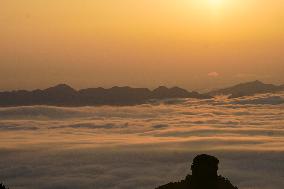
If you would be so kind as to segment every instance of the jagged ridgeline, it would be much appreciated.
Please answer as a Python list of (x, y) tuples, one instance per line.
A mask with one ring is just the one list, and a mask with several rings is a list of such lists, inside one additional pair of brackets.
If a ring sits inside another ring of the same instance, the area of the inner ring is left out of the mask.
[(114, 87), (107, 89), (101, 87), (76, 90), (65, 84), (61, 84), (42, 90), (39, 89), (30, 91), (23, 90), (0, 92), (0, 106), (17, 106), (40, 105), (69, 106), (84, 106), (107, 105), (136, 105), (150, 102), (152, 100), (160, 100), (172, 98), (186, 98), (205, 99), (209, 99), (216, 95), (230, 95), (230, 98), (236, 98), (244, 96), (249, 96), (261, 93), (279, 92), (284, 90), (284, 85), (265, 84), (259, 81), (252, 81), (254, 82), (243, 83), (230, 87), (216, 90), (203, 94), (196, 92), (191, 92), (179, 87), (166, 88), (164, 85), (152, 90), (145, 88), (119, 87)]
[(221, 95), (230, 95), (229, 98), (236, 98), (246, 96), (251, 96), (256, 94), (267, 93), (273, 93), (277, 92), (284, 91), (284, 85), (280, 85), (266, 84), (260, 81), (256, 80), (251, 82), (242, 83), (229, 87), (221, 89), (210, 91), (209, 93), (205, 93), (210, 96)]
[(198, 92), (190, 92), (184, 89), (177, 87), (169, 88), (162, 86), (152, 90), (145, 88), (117, 87), (113, 87), (109, 89), (100, 88), (91, 88), (79, 90), (76, 90), (69, 86), (65, 84), (61, 84), (59, 85), (42, 90), (37, 89), (32, 91), (21, 90), (17, 91), (3, 92), (0, 93), (0, 106), (11, 106), (34, 105), (45, 105), (68, 106), (81, 106), (104, 105), (129, 105), (142, 104), (154, 99), (181, 98), (194, 98), (203, 99), (210, 98), (210, 96), (197, 93)]

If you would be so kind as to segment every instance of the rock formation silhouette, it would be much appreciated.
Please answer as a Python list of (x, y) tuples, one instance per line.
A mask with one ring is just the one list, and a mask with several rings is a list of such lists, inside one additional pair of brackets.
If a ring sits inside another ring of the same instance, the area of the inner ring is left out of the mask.
[(238, 189), (237, 187), (233, 186), (229, 180), (223, 177), (217, 173), (218, 169), (218, 165), (219, 161), (216, 157), (205, 154), (203, 154), (195, 157), (191, 166), (192, 174), (193, 175), (187, 175), (185, 179), (180, 181), (181, 182), (172, 182), (157, 188), (155, 189)]
[(10, 189), (7, 187), (2, 183), (0, 183), (0, 189)]

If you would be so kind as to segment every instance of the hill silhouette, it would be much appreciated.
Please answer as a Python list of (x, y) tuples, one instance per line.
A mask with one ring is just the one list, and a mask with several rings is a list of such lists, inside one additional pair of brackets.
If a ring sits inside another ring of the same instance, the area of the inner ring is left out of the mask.
[(239, 189), (235, 186), (233, 186), (229, 180), (223, 177), (217, 173), (218, 169), (218, 165), (219, 161), (216, 157), (205, 154), (203, 154), (195, 157), (191, 166), (192, 173), (191, 175), (187, 175), (185, 179), (178, 182), (172, 182), (157, 188), (155, 189)]
[(31, 91), (23, 90), (3, 92), (0, 92), (0, 106), (17, 106), (40, 105), (70, 106), (82, 106), (105, 105), (131, 105), (142, 104), (154, 99), (160, 100), (170, 98), (193, 98), (204, 99), (211, 98), (211, 96), (197, 93), (198, 92), (190, 92), (184, 89), (177, 87), (169, 88), (162, 86), (157, 88), (152, 91), (146, 88), (116, 87), (118, 86), (113, 87), (109, 89), (99, 88), (91, 88), (79, 90), (78, 91), (69, 86), (65, 84), (61, 84), (42, 90), (39, 89)]
[(207, 95), (213, 95), (211, 96), (220, 95), (230, 95), (229, 99), (230, 98), (235, 98), (245, 96), (250, 96), (261, 93), (271, 93), (275, 92), (284, 91), (284, 85), (280, 85), (266, 84), (260, 81), (257, 80), (255, 81), (243, 83), (238, 84), (231, 87), (210, 91), (212, 92), (207, 93)]

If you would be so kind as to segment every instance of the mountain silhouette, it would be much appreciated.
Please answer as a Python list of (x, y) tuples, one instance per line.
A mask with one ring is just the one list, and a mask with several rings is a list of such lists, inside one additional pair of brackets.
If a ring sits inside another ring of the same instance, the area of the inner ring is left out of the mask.
[(152, 91), (146, 88), (116, 87), (118, 86), (113, 87), (109, 89), (99, 88), (93, 88), (83, 89), (78, 91), (69, 86), (65, 84), (61, 84), (42, 90), (38, 89), (32, 91), (22, 90), (6, 92), (0, 92), (0, 106), (17, 106), (40, 105), (70, 106), (83, 106), (106, 105), (133, 105), (146, 103), (151, 100), (154, 99), (158, 100), (170, 98), (193, 98), (204, 99), (211, 98), (211, 96), (197, 93), (198, 92), (188, 92), (187, 90), (177, 87), (169, 88), (162, 86), (157, 88)]
[(271, 93), (275, 92), (284, 91), (284, 85), (279, 85), (279, 86), (271, 84), (266, 84), (260, 81), (256, 80), (256, 81), (249, 82), (238, 84), (234, 86), (222, 89), (212, 91), (206, 94), (209, 95), (213, 95), (211, 96), (220, 95), (230, 95), (229, 98), (235, 98), (245, 96), (249, 96), (262, 93)]
[(63, 93), (67, 94), (71, 94), (73, 93), (73, 94), (77, 92), (76, 90), (69, 86), (65, 84), (58, 84), (58, 85), (48, 88), (44, 90), (43, 91), (50, 94), (56, 94), (60, 93), (65, 94)]
[(209, 99), (216, 95), (230, 95), (229, 98), (233, 98), (252, 95), (260, 93), (267, 93), (284, 91), (284, 85), (279, 86), (271, 84), (265, 84), (259, 81), (255, 81), (251, 82), (243, 83), (230, 87), (213, 91), (203, 94), (196, 92), (190, 92), (179, 87), (174, 87), (170, 88), (163, 86), (161, 86), (153, 90), (145, 88), (119, 87), (117, 86), (107, 89), (101, 87), (97, 88), (91, 88), (76, 90), (65, 84), (61, 84), (42, 90), (39, 89), (31, 91), (23, 90), (8, 91), (0, 92), (0, 106), (4, 107), (7, 106), (19, 106), (42, 105), (65, 106), (84, 106), (107, 105), (134, 105), (146, 103), (155, 100), (159, 100), (175, 98), (186, 98)]
[(155, 189), (239, 189), (235, 186), (233, 186), (229, 180), (217, 174), (219, 161), (216, 157), (205, 154), (202, 154), (195, 157), (191, 166), (192, 173), (191, 175), (187, 175), (185, 179), (178, 182), (172, 182), (157, 188)]
[(186, 98), (190, 97), (191, 98), (204, 99), (211, 98), (211, 96), (203, 94), (202, 94), (195, 92), (189, 92), (186, 90), (179, 87), (168, 88), (164, 86), (160, 86), (152, 91), (152, 98), (155, 99), (175, 98)]

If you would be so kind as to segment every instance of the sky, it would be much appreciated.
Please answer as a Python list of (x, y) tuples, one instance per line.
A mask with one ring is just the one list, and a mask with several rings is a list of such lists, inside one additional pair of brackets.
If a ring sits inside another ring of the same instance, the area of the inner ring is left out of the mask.
[(116, 85), (122, 86), (145, 87), (153, 88), (160, 85), (173, 86), (178, 86), (193, 90), (202, 90), (222, 87), (241, 82), (254, 80), (258, 79), (268, 83), (283, 84), (284, 58), (284, 0), (135, 0), (1, 0), (0, 13), (0, 90), (25, 89), (43, 88), (60, 83), (67, 83), (76, 88), (94, 87), (98, 86), (109, 87)]

